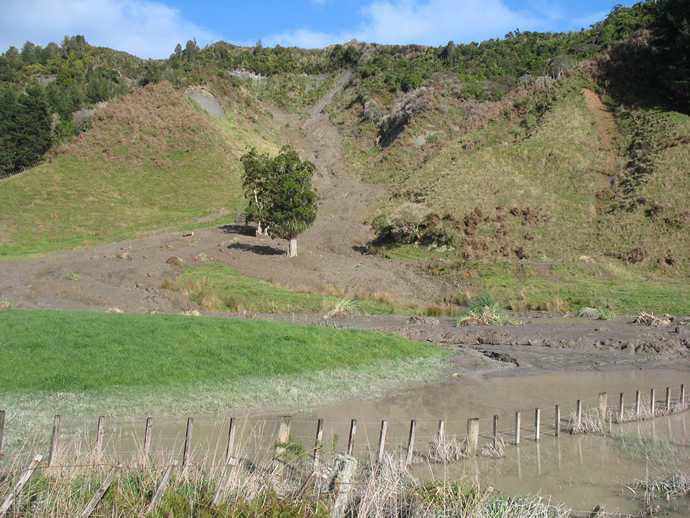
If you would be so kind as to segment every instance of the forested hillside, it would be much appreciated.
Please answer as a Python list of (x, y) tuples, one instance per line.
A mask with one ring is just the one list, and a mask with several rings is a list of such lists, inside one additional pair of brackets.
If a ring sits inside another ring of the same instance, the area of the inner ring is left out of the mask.
[[(373, 253), (415, 255), (414, 249), (455, 249), (465, 258), (510, 258), (520, 260), (566, 261), (583, 256), (609, 256), (629, 263), (686, 269), (688, 262), (688, 164), (690, 97), (690, 36), (688, 3), (680, 0), (657, 0), (613, 9), (605, 20), (577, 33), (540, 33), (515, 30), (501, 38), (470, 44), (449, 43), (437, 48), (415, 45), (393, 46), (353, 41), (323, 49), (239, 47), (220, 42), (201, 49), (192, 41), (176, 46), (167, 60), (142, 60), (115, 50), (93, 47), (80, 35), (41, 48), (29, 42), (0, 55), (0, 175), (10, 175), (48, 159), (22, 183), (0, 185), (4, 204), (18, 216), (2, 223), (0, 245), (16, 251), (28, 245), (27, 229), (39, 225), (48, 235), (62, 230), (32, 211), (37, 204), (81, 190), (76, 184), (100, 187), (70, 211), (74, 244), (103, 234), (92, 214), (101, 211), (106, 198), (114, 228), (151, 229), (218, 211), (234, 212), (241, 205), (239, 156), (250, 146), (272, 151), (280, 147), (277, 133), (268, 130), (269, 107), (308, 119), (317, 102), (345, 76), (348, 82), (321, 108), (340, 131), (350, 169), (367, 182), (388, 184), (394, 196), (368, 219), (377, 235), (368, 249)], [(222, 104), (228, 119), (210, 119), (182, 97), (190, 87), (203, 88)], [(155, 197), (147, 184), (163, 192)]]

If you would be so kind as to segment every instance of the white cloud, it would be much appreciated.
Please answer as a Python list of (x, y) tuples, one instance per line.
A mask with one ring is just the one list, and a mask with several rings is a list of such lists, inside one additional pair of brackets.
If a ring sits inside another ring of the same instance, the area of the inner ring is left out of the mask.
[(96, 46), (103, 46), (123, 51), (145, 58), (167, 58), (173, 51), (178, 42), (184, 47), (187, 41), (195, 38), (200, 47), (223, 38), (184, 19), (178, 10), (157, 2), (142, 0), (3, 0), (2, 15), (0, 19), (0, 53), (12, 46), (21, 47), (27, 40), (43, 46), (52, 41), (59, 44), (65, 36), (84, 35), (87, 42)]
[(524, 30), (539, 30), (544, 24), (538, 17), (509, 9), (501, 0), (377, 0), (363, 8), (361, 12), (362, 20), (359, 27), (330, 34), (303, 29), (290, 33), (286, 32), (269, 36), (262, 40), (270, 46), (276, 43), (286, 46), (294, 45), (311, 48), (349, 41), (353, 39), (372, 43), (391, 44), (418, 44), (434, 46), (445, 45), (449, 40), (468, 43), (472, 41), (480, 42), (490, 38), (501, 38), (508, 32), (517, 28)]

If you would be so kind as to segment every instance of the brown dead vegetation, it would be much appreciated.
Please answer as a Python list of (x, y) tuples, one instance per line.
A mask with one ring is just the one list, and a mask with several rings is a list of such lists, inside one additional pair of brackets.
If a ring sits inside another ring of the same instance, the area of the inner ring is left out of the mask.
[(123, 154), (127, 156), (129, 161), (138, 160), (150, 163), (157, 168), (169, 168), (171, 165), (170, 152), (187, 153), (214, 145), (218, 145), (217, 130), (207, 116), (183, 101), (181, 92), (174, 90), (170, 82), (164, 81), (157, 84), (150, 84), (137, 90), (102, 109), (95, 112), (94, 121), (92, 130), (79, 136), (70, 144), (61, 148), (59, 152), (83, 159), (103, 158), (109, 161), (121, 161)]

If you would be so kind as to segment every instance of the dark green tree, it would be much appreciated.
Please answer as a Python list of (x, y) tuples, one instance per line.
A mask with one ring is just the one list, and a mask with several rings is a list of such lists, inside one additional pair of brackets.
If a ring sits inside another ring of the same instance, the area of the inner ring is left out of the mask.
[(670, 98), (686, 113), (690, 113), (690, 3), (686, 0), (657, 0), (654, 11), (655, 17), (651, 24), (653, 34), (652, 43), (654, 47), (654, 56), (658, 71), (658, 79)]
[(16, 148), (16, 136), (18, 105), (15, 94), (10, 90), (0, 90), (0, 177), (12, 172), (15, 168)]
[(297, 256), (297, 236), (311, 226), (316, 218), (317, 206), (317, 196), (312, 187), (312, 179), (317, 167), (311, 162), (301, 160), (296, 150), (286, 145), (276, 157), (272, 158), (265, 154), (258, 154), (254, 148), (241, 158), (245, 171), (244, 178), (245, 195), (249, 200), (248, 212), (257, 214), (257, 219), (271, 237), (279, 237), (289, 240), (287, 255), (291, 257)]
[(19, 107), (17, 118), (17, 154), (16, 167), (23, 167), (31, 165), (41, 159), (46, 152), (50, 149), (52, 141), (51, 126), (52, 119), (44, 95), (43, 88), (37, 85), (27, 87), (24, 95), (18, 96), (17, 100)]

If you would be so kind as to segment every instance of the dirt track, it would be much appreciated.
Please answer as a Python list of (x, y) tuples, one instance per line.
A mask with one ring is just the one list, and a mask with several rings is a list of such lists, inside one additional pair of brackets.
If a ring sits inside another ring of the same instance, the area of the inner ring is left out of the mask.
[[(233, 266), (240, 274), (277, 281), (291, 288), (304, 287), (319, 290), (328, 285), (348, 294), (387, 293), (401, 301), (423, 306), (452, 297), (460, 288), (442, 277), (426, 274), (419, 263), (364, 255), (361, 250), (372, 236), (366, 222), (374, 210), (388, 199), (386, 185), (364, 185), (347, 173), (341, 137), (321, 110), (328, 99), (328, 95), (303, 122), (296, 116), (274, 111), (273, 124), (295, 145), (304, 159), (313, 160), (321, 174), (315, 180), (321, 199), (316, 223), (298, 239), (299, 258), (285, 258), (286, 242), (256, 237), (246, 225), (212, 226), (189, 235), (181, 232), (155, 234), (141, 239), (105, 245), (94, 249), (59, 254), (32, 261), (0, 263), (0, 300), (10, 300), (14, 308), (104, 311), (112, 308), (139, 313), (155, 312), (180, 313), (197, 307), (186, 295), (161, 288), (165, 277), (176, 277), (181, 267), (167, 263), (173, 255), (192, 265), (201, 257)], [(411, 319), (407, 317), (370, 317), (339, 322), (335, 325), (369, 328), (461, 349), (466, 353), (459, 358), (475, 368), (519, 364), (518, 371), (628, 367), (664, 363), (687, 369), (690, 364), (690, 325), (679, 324), (658, 328), (633, 325), (628, 317), (604, 322), (536, 314), (516, 317), (523, 325), (500, 328), (453, 328), (451, 319)], [(324, 325), (322, 315), (297, 315), (295, 322)], [(263, 315), (272, 319), (287, 319), (293, 316)], [(79, 276), (79, 280), (67, 279), (70, 271)]]

